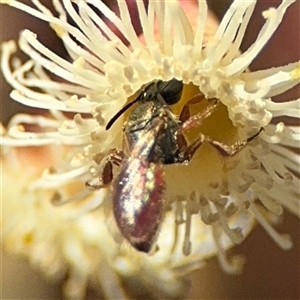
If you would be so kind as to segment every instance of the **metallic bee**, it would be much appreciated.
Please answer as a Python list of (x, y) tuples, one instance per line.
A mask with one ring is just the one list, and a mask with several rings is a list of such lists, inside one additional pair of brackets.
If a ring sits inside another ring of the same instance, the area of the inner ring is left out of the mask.
[[(131, 106), (136, 102), (136, 106), (132, 111), (123, 130), (123, 150), (112, 149), (106, 160), (102, 163), (99, 183), (95, 185), (87, 183), (91, 188), (101, 188), (113, 182), (113, 211), (116, 222), (121, 233), (135, 249), (144, 252), (149, 252), (155, 242), (164, 214), (165, 194), (165, 178), (163, 164), (178, 164), (190, 161), (198, 148), (206, 141), (218, 150), (221, 155), (226, 156), (234, 155), (250, 141), (260, 133), (258, 133), (244, 141), (239, 142), (231, 146), (226, 145), (200, 133), (198, 138), (188, 146), (183, 134), (192, 128), (196, 127), (216, 109), (219, 103), (216, 99), (210, 99), (210, 103), (205, 110), (193, 116), (189, 115), (189, 105), (199, 102), (204, 99), (204, 95), (198, 95), (192, 98), (184, 107), (178, 120), (171, 111), (169, 106), (176, 103), (180, 100), (183, 89), (183, 82), (173, 79), (169, 81), (156, 81), (147, 86), (134, 101), (123, 107), (109, 122), (106, 127), (107, 131), (118, 118)], [(113, 181), (113, 164), (120, 166), (120, 172)]]

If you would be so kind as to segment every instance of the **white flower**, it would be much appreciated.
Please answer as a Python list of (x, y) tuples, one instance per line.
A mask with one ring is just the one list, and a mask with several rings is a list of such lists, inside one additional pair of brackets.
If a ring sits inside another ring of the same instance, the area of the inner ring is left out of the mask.
[[(287, 9), (294, 1), (282, 1), (278, 8), (271, 8), (263, 14), (266, 21), (254, 44), (241, 55), (239, 49), (256, 1), (234, 1), (214, 35), (208, 39), (204, 36), (207, 8), (205, 1), (199, 1), (197, 23), (194, 27), (178, 1), (149, 1), (147, 13), (142, 1), (136, 2), (143, 31), (143, 43), (135, 33), (125, 1), (118, 1), (120, 17), (116, 16), (103, 2), (91, 0), (74, 1), (68, 0), (53, 0), (56, 16), (37, 0), (32, 0), (36, 9), (14, 0), (3, 1), (49, 23), (63, 43), (71, 59), (65, 60), (41, 44), (33, 32), (25, 29), (21, 34), (18, 45), (30, 58), (25, 64), (16, 59), (10, 64), (17, 45), (13, 40), (2, 45), (2, 68), (4, 76), (14, 89), (10, 96), (15, 100), (29, 106), (50, 110), (48, 116), (15, 115), (1, 137), (4, 153), (5, 185), (10, 186), (19, 172), (29, 172), (28, 177), (19, 178), (13, 198), (10, 189), (3, 192), (4, 214), (2, 223), (4, 245), (11, 251), (25, 254), (49, 275), (61, 277), (68, 271), (70, 279), (65, 287), (65, 295), (81, 297), (88, 282), (100, 285), (108, 298), (127, 298), (120, 284), (120, 278), (129, 283), (134, 278), (136, 285), (153, 285), (151, 292), (158, 296), (177, 297), (184, 292), (182, 275), (198, 267), (202, 259), (217, 253), (224, 269), (231, 273), (240, 271), (241, 262), (239, 258), (227, 260), (225, 249), (244, 240), (255, 218), (283, 250), (290, 248), (292, 243), (288, 236), (278, 233), (272, 225), (284, 208), (299, 216), (299, 155), (292, 148), (299, 149), (300, 132), (298, 127), (275, 122), (282, 116), (299, 119), (299, 98), (283, 103), (274, 103), (271, 97), (283, 93), (300, 82), (300, 62), (295, 62), (286, 66), (251, 72), (246, 70), (279, 25)], [(164, 167), (166, 175), (166, 214), (157, 242), (160, 250), (151, 255), (141, 254), (126, 244), (114, 240), (118, 234), (111, 217), (111, 195), (109, 187), (92, 193), (85, 188), (85, 183), (98, 175), (100, 162), (112, 148), (122, 148), (122, 126), (126, 118), (125, 114), (106, 132), (105, 125), (144, 85), (159, 79), (167, 81), (173, 78), (182, 80), (185, 85), (182, 99), (173, 111), (178, 114), (190, 98), (201, 91), (206, 99), (215, 98), (222, 103), (216, 112), (204, 121), (199, 130), (204, 134), (229, 145), (241, 141), (263, 129), (261, 133), (234, 157), (223, 158), (211, 145), (203, 144), (188, 165), (169, 165)], [(33, 150), (35, 156), (46, 160), (38, 167), (22, 171), (23, 161), (19, 158), (20, 150), (14, 152), (11, 147), (48, 146), (40, 156)], [(126, 45), (102, 20), (96, 12), (101, 13), (113, 23), (130, 46)], [(57, 207), (50, 203), (57, 200), (70, 203)], [(65, 112), (75, 113), (71, 120)], [(14, 161), (15, 169), (9, 170)], [(49, 74), (56, 75), (56, 81)], [(40, 174), (41, 169), (48, 167)]]

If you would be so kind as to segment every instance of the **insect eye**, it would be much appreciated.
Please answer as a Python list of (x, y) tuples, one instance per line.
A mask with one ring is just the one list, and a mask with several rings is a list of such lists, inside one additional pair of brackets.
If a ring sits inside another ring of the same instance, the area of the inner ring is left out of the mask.
[(177, 103), (180, 99), (182, 94), (183, 86), (183, 82), (176, 79), (173, 79), (169, 81), (159, 81), (157, 84), (157, 88), (160, 92), (161, 95), (167, 104), (170, 105)]
[(155, 97), (155, 94), (152, 92), (146, 91), (148, 92), (144, 92), (140, 97), (140, 100), (145, 101), (149, 101)]

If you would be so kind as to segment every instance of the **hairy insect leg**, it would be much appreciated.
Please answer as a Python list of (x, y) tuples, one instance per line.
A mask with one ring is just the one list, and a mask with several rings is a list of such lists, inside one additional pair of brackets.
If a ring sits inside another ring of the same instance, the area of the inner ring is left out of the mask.
[(112, 182), (113, 176), (113, 164), (117, 166), (120, 166), (122, 161), (124, 157), (124, 155), (123, 151), (113, 148), (108, 155), (100, 167), (99, 176), (97, 179), (97, 181), (93, 180), (89, 181), (86, 182), (86, 186), (91, 189), (96, 190), (104, 187)]
[(204, 94), (200, 93), (188, 100), (188, 101), (183, 107), (179, 117), (179, 119), (182, 123), (186, 121), (186, 120), (190, 118), (190, 111), (189, 106), (195, 104), (199, 103), (204, 100), (205, 100)]
[(219, 103), (219, 102), (216, 98), (208, 99), (210, 103), (203, 111), (202, 111), (193, 116), (190, 116), (189, 107), (190, 105), (198, 103), (205, 99), (203, 95), (199, 94), (192, 98), (187, 102), (183, 108), (179, 119), (183, 122), (179, 130), (179, 133), (190, 130), (191, 129), (201, 125), (202, 121), (208, 117), (214, 112), (217, 107)]
[(205, 141), (209, 142), (221, 155), (225, 157), (234, 155), (244, 148), (244, 147), (256, 137), (260, 134), (263, 129), (264, 128), (260, 128), (260, 130), (256, 133), (250, 137), (245, 140), (236, 142), (232, 145), (228, 145), (224, 143), (217, 141), (209, 137), (205, 137)]
[(195, 140), (192, 144), (187, 147), (184, 151), (182, 158), (183, 161), (190, 161), (197, 150), (204, 142), (208, 142), (210, 144), (224, 157), (233, 156), (239, 152), (241, 150), (250, 142), (256, 137), (258, 136), (263, 129), (264, 128), (260, 128), (260, 130), (255, 134), (245, 140), (236, 142), (232, 145), (228, 145), (222, 142), (216, 140), (210, 137), (204, 135), (200, 133), (200, 134), (199, 138)]
[(184, 154), (182, 160), (190, 160), (196, 150), (200, 147), (203, 142), (201, 139), (199, 139), (189, 146), (188, 146), (185, 138), (183, 134), (184, 132), (189, 130), (200, 125), (201, 125), (202, 121), (214, 112), (218, 104), (218, 100), (214, 98), (208, 100), (212, 103), (206, 109), (191, 117), (190, 116), (189, 107), (190, 105), (199, 103), (205, 99), (202, 93), (195, 96), (188, 101), (183, 108), (179, 119), (183, 122), (181, 126), (177, 132), (177, 140), (180, 151), (182, 153), (186, 153), (186, 155)]

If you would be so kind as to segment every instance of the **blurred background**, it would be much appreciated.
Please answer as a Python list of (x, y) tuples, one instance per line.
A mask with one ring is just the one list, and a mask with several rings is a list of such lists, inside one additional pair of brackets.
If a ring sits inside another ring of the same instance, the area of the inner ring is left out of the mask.
[[(220, 268), (216, 259), (211, 259), (204, 268), (190, 275), (192, 283), (189, 298), (190, 299), (300, 299), (300, 270), (299, 266), (300, 258), (300, 221), (285, 211), (283, 220), (278, 229), (281, 233), (290, 233), (294, 242), (294, 249), (286, 252), (278, 248), (266, 233), (258, 225), (243, 244), (234, 248), (230, 254), (243, 254), (247, 260), (243, 274), (238, 276), (225, 275)], [(60, 288), (57, 284), (48, 281), (37, 271), (31, 269), (28, 263), (21, 258), (13, 257), (2, 251), (1, 268), (1, 275), (2, 299), (61, 299)], [(300, 59), (300, 0), (288, 9), (283, 22), (272, 39), (251, 66), (251, 70), (263, 69), (272, 66), (280, 66)], [(19, 33), (22, 29), (27, 28), (37, 33), (39, 39), (50, 48), (56, 48), (57, 53), (64, 56), (65, 52), (57, 43), (57, 39), (46, 23), (30, 17), (24, 13), (1, 4), (0, 9), (1, 18), (0, 23), (1, 40), (17, 39)], [(254, 41), (264, 21), (261, 12), (271, 6), (277, 6), (282, 1), (276, 0), (259, 0), (243, 43), (242, 50), (247, 49)], [(1, 73), (1, 122), (6, 123), (13, 114), (19, 111), (30, 111), (31, 109), (9, 100), (10, 87), (6, 84)], [(209, 1), (210, 9), (221, 19), (231, 1)], [(292, 90), (275, 98), (279, 101), (299, 98), (300, 90), (299, 85)], [(96, 293), (89, 291), (89, 299), (100, 299)], [(112, 7), (115, 3), (107, 1)], [(44, 4), (51, 0), (43, 0)]]

